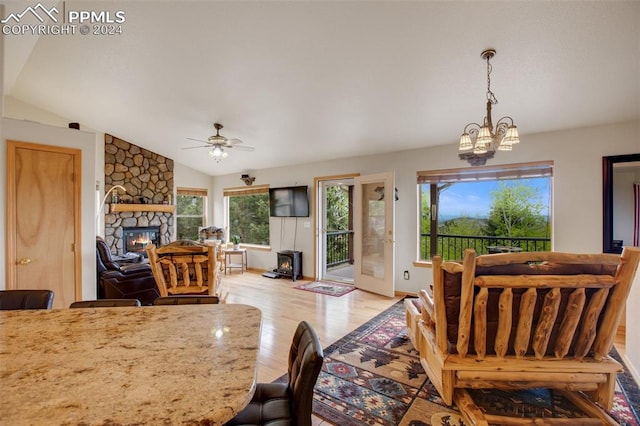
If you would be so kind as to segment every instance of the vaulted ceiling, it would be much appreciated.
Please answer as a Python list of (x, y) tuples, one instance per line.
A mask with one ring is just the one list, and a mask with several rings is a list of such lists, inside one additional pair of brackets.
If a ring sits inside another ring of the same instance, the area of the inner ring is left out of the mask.
[[(156, 1), (42, 2), (66, 10), (124, 11), (126, 18), (119, 35), (5, 35), (4, 94), (80, 123), (82, 127), (107, 132), (209, 174), (217, 175), (338, 158), (456, 143), (466, 123), (483, 120), (487, 88), (486, 65), (479, 55), (485, 48), (496, 48), (490, 87), (500, 102), (494, 109), (494, 119), (508, 114), (516, 121), (524, 144), (529, 134), (639, 119), (640, 115), (640, 2), (566, 2), (348, 1), (229, 2)], [(256, 148), (253, 153), (231, 149), (229, 157), (217, 163), (206, 155), (207, 149), (185, 149), (195, 144), (186, 138), (205, 139), (214, 133), (213, 122), (225, 124), (222, 134)], [(23, 11), (26, 2), (7, 2), (5, 14)]]

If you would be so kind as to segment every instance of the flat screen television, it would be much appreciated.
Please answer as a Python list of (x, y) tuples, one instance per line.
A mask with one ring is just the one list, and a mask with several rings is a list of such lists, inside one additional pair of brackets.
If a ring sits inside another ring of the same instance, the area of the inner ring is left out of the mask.
[(269, 188), (270, 210), (270, 217), (309, 217), (308, 186), (292, 186), (291, 187)]

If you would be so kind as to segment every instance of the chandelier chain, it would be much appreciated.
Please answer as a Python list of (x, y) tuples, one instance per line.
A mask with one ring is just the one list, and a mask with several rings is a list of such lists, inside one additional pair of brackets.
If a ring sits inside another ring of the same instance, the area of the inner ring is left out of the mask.
[(491, 84), (490, 75), (492, 71), (492, 67), (490, 63), (490, 56), (487, 56), (486, 60), (487, 62), (487, 100), (492, 104), (496, 104), (499, 102), (498, 101), (494, 94), (491, 90), (490, 85)]

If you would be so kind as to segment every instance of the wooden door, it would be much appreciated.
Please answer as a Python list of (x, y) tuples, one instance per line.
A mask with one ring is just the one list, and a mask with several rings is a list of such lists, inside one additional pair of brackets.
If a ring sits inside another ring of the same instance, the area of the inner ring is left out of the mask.
[(80, 223), (81, 150), (12, 141), (7, 141), (7, 224), (6, 228), (7, 242), (7, 289), (52, 289), (55, 294), (53, 307), (58, 308), (67, 307), (81, 296)]
[(355, 261), (354, 280), (355, 286), (361, 289), (390, 297), (395, 296), (394, 267), (394, 214), (395, 186), (393, 173), (383, 173), (375, 175), (355, 177), (354, 205)]

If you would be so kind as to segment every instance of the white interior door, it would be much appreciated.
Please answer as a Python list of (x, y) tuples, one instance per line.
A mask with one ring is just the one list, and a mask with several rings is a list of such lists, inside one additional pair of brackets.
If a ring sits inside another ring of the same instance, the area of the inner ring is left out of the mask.
[(393, 172), (372, 175), (355, 177), (354, 182), (354, 224), (355, 242), (354, 246), (355, 260), (354, 283), (358, 288), (375, 293), (391, 297), (395, 296), (394, 273), (394, 215), (395, 185)]

